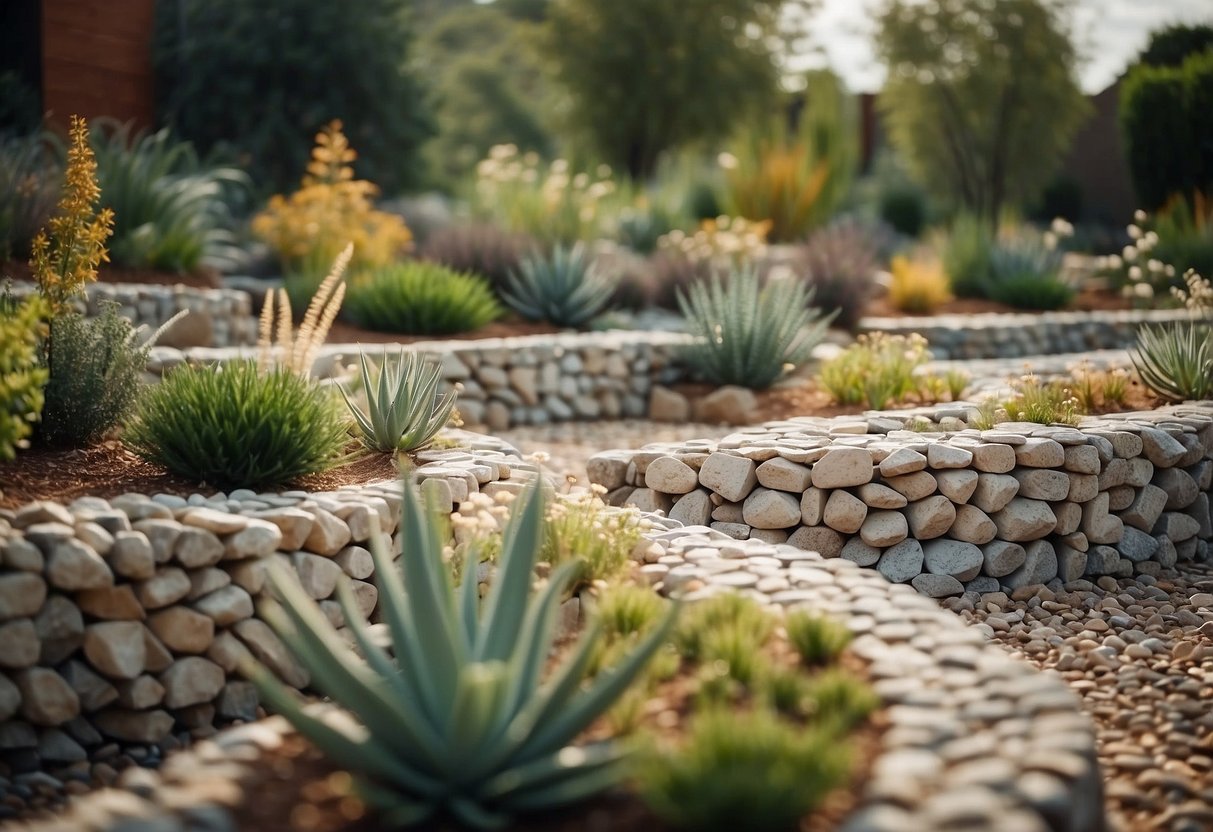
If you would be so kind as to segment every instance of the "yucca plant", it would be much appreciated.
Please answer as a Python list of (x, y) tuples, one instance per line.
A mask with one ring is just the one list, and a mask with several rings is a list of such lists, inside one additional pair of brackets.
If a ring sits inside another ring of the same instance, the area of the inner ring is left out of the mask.
[(814, 292), (799, 281), (775, 280), (762, 287), (754, 268), (735, 269), (726, 280), (719, 275), (692, 285), (686, 294), (679, 292), (679, 304), (689, 332), (698, 339), (684, 351), (684, 359), (698, 376), (711, 383), (721, 385), (732, 384), (758, 389), (768, 388), (782, 376), (807, 360), (812, 350), (822, 339), (836, 311), (823, 317), (818, 309), (811, 307)]
[(1208, 318), (1194, 318), (1190, 320), (1157, 326), (1145, 325), (1138, 329), (1136, 349), (1129, 352), (1131, 359), (1138, 374), (1147, 386), (1162, 397), (1174, 400), (1205, 399), (1213, 395), (1213, 326)]
[(365, 351), (360, 356), (362, 386), (367, 398), (367, 410), (363, 410), (342, 385), (339, 389), (356, 421), (364, 443), (373, 450), (384, 453), (415, 450), (428, 444), (449, 419), (458, 394), (452, 390), (440, 396), (437, 391), (442, 375), (440, 365), (427, 360), (418, 352), (406, 352), (402, 347), (394, 362), (389, 360), (386, 349), (376, 379), (373, 374)]
[(581, 327), (605, 309), (615, 289), (615, 282), (596, 267), (585, 246), (579, 243), (570, 248), (558, 245), (546, 256), (527, 256), (503, 287), (501, 294), (505, 303), (528, 320), (549, 322), (562, 327)]
[(478, 829), (499, 827), (516, 813), (542, 810), (578, 801), (618, 781), (626, 749), (611, 740), (573, 747), (570, 743), (624, 693), (668, 636), (677, 611), (674, 607), (619, 665), (581, 687), (601, 630), (593, 624), (558, 667), (543, 679), (553, 645), (557, 610), (577, 564), (561, 565), (538, 595), (532, 592), (533, 572), (542, 537), (543, 498), (534, 487), (520, 500), (507, 527), (498, 568), (482, 610), (476, 578), (478, 557), (474, 549), (463, 586), (457, 589), (447, 580), (442, 559), (442, 540), (412, 486), (404, 489), (401, 557), (394, 561), (379, 537), (372, 540), (381, 615), (391, 639), (390, 651), (377, 646), (345, 580), (338, 585), (338, 599), (362, 659), (340, 638), (318, 606), (286, 571), (270, 574), (282, 604), (268, 604), (265, 615), (299, 662), (310, 671), (313, 685), (343, 709), (336, 720), (306, 711), (294, 694), (264, 668), (254, 667), (250, 673), (266, 701), (336, 763), (349, 770), (386, 827), (414, 825), (441, 814)]

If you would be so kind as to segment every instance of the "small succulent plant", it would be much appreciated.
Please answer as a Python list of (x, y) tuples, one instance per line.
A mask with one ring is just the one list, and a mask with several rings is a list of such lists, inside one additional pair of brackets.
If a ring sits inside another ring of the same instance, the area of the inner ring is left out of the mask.
[(371, 449), (385, 453), (414, 450), (428, 444), (450, 418), (457, 395), (454, 390), (439, 396), (437, 390), (442, 378), (440, 364), (424, 360), (420, 353), (407, 351), (402, 348), (395, 361), (390, 361), (385, 349), (377, 378), (373, 376), (366, 353), (360, 355), (362, 386), (367, 398), (367, 411), (363, 410), (343, 387), (339, 388), (356, 421), (364, 443)]
[(557, 245), (548, 256), (526, 256), (503, 288), (502, 297), (507, 304), (526, 319), (534, 321), (546, 321), (558, 326), (579, 327), (586, 324), (606, 307), (615, 289), (615, 282), (596, 267), (586, 248), (581, 243), (569, 248)]
[(443, 814), (478, 830), (499, 827), (515, 814), (569, 804), (617, 782), (626, 750), (611, 740), (576, 746), (570, 743), (626, 691), (670, 634), (678, 607), (674, 607), (618, 664), (582, 686), (602, 631), (594, 624), (544, 680), (554, 640), (557, 610), (578, 565), (572, 562), (555, 569), (545, 589), (533, 594), (534, 569), (542, 538), (543, 498), (535, 487), (515, 504), (492, 585), (482, 607), (476, 577), (478, 556), (473, 549), (463, 585), (457, 590), (445, 576), (439, 532), (412, 487), (404, 488), (401, 558), (393, 560), (379, 537), (372, 540), (381, 615), (391, 640), (390, 650), (376, 644), (345, 580), (338, 585), (338, 600), (362, 659), (340, 638), (317, 605), (287, 571), (275, 569), (270, 576), (281, 603), (268, 605), (266, 616), (297, 660), (310, 671), (313, 685), (341, 709), (329, 719), (306, 710), (294, 694), (260, 665), (250, 671), (265, 700), (336, 763), (352, 772), (364, 798), (388, 827), (414, 825)]
[(822, 316), (819, 310), (812, 307), (813, 291), (797, 280), (773, 280), (762, 286), (754, 269), (735, 269), (726, 279), (716, 275), (708, 280), (693, 284), (687, 293), (679, 293), (679, 301), (690, 333), (699, 337), (684, 353), (684, 359), (699, 376), (710, 383), (740, 385), (756, 389), (768, 388), (789, 370), (805, 362), (813, 349), (822, 339), (834, 313)]

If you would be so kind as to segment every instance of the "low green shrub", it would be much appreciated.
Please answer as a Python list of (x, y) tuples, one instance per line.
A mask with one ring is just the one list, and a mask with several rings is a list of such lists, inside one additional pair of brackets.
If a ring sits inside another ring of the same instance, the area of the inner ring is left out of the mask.
[(122, 125), (111, 121), (96, 120), (91, 134), (103, 204), (115, 213), (114, 233), (110, 245), (110, 258), (116, 265), (187, 273), (204, 266), (220, 266), (230, 258), (234, 245), (228, 199), (238, 199), (249, 187), (248, 177), (240, 170), (200, 158), (190, 143), (175, 140), (166, 128), (154, 133), (134, 132), (130, 124)]
[(856, 341), (840, 354), (821, 363), (817, 382), (841, 405), (865, 404), (868, 408), (880, 410), (893, 403), (901, 403), (920, 390), (921, 377), (919, 371), (927, 361), (927, 344), (924, 338), (916, 334), (910, 336), (890, 335), (877, 333), (860, 335)]
[(18, 302), (6, 291), (0, 298), (0, 460), (12, 460), (17, 449), (25, 447), (43, 408), (43, 388), (48, 378), (47, 371), (39, 364), (39, 337), (43, 327), (43, 307), (38, 297), (34, 296)]
[(1082, 412), (1079, 398), (1074, 395), (1068, 379), (1057, 379), (1045, 381), (1030, 373), (1012, 382), (1013, 394), (1004, 399), (989, 399), (983, 402), (973, 426), (982, 429), (989, 429), (1003, 421), (1028, 422), (1049, 425), (1055, 424), (1076, 425), (1081, 420)]
[(610, 740), (574, 746), (573, 741), (627, 691), (665, 641), (676, 616), (676, 607), (611, 670), (585, 683), (587, 663), (601, 636), (592, 627), (550, 673), (545, 674), (555, 639), (558, 608), (577, 570), (575, 562), (558, 568), (542, 591), (531, 590), (542, 534), (543, 500), (535, 488), (521, 499), (508, 526), (496, 575), (482, 606), (474, 551), (462, 587), (455, 589), (443, 572), (441, 541), (413, 489), (406, 486), (401, 527), (403, 556), (394, 561), (378, 535), (371, 540), (381, 617), (390, 636), (390, 650), (378, 645), (344, 577), (336, 591), (348, 628), (363, 658), (358, 658), (293, 576), (277, 568), (270, 575), (282, 605), (270, 605), (265, 614), (292, 654), (310, 673), (313, 686), (335, 702), (340, 719), (327, 719), (304, 708), (298, 697), (262, 667), (252, 677), (268, 704), (283, 715), (337, 765), (353, 773), (361, 794), (387, 827), (398, 828), (447, 817), (475, 829), (500, 828), (516, 815), (578, 802), (620, 780), (627, 748)]
[(1062, 256), (1056, 248), (1050, 249), (1038, 238), (1021, 234), (998, 242), (990, 252), (987, 282), (985, 293), (990, 299), (1018, 308), (1033, 310), (1053, 310), (1063, 308), (1072, 300), (1075, 293), (1074, 288), (1061, 278)]
[(38, 432), (40, 440), (51, 445), (80, 447), (98, 439), (125, 420), (133, 410), (142, 388), (142, 379), (151, 345), (139, 342), (137, 332), (126, 318), (122, 317), (117, 303), (107, 302), (102, 305), (100, 317), (86, 318), (74, 313), (65, 313), (50, 319), (50, 351), (47, 356), (50, 375), (45, 390), (45, 400)]
[(574, 581), (574, 588), (619, 576), (628, 564), (631, 552), (641, 540), (643, 529), (636, 511), (610, 509), (595, 492), (583, 492), (551, 503), (546, 514), (541, 559), (556, 567), (571, 561), (579, 564)]
[(453, 411), (457, 394), (454, 390), (442, 396), (437, 392), (442, 376), (440, 365), (426, 360), (418, 352), (407, 352), (402, 348), (394, 362), (389, 360), (386, 350), (376, 373), (372, 373), (366, 352), (360, 354), (362, 388), (368, 405), (365, 411), (343, 387), (339, 389), (355, 420), (364, 443), (373, 450), (383, 453), (415, 450), (426, 446), (446, 424)]
[(182, 366), (168, 373), (162, 381), (146, 392), (133, 422), (128, 427), (123, 438), (139, 455), (181, 476), (219, 488), (259, 488), (286, 483), (298, 477), (326, 470), (336, 462), (349, 436), (340, 401), (334, 393), (282, 366), (261, 373), (253, 361), (239, 361), (217, 366)]
[(844, 626), (830, 619), (800, 610), (791, 612), (784, 621), (788, 639), (798, 652), (805, 663), (810, 666), (825, 665), (835, 661), (851, 640), (850, 631)]
[(699, 378), (717, 385), (739, 385), (756, 389), (767, 389), (789, 371), (804, 363), (822, 339), (836, 312), (825, 315), (811, 305), (813, 291), (798, 280), (772, 280), (762, 287), (754, 269), (733, 270), (726, 280), (714, 275), (709, 281), (692, 284), (686, 294), (679, 292), (679, 303), (689, 331), (697, 340), (683, 352), (684, 360)]
[(351, 284), (345, 308), (352, 320), (360, 326), (377, 331), (413, 335), (433, 335), (462, 333), (480, 328), (500, 317), (502, 310), (487, 282), (482, 278), (456, 272), (436, 264), (419, 261), (406, 261), (360, 274)]
[(733, 630), (742, 634), (749, 644), (757, 649), (767, 642), (775, 628), (775, 619), (753, 600), (735, 593), (725, 593), (692, 605), (684, 614), (674, 638), (682, 656), (692, 662), (708, 661), (712, 648), (706, 642), (717, 630)]
[(547, 256), (532, 255), (524, 258), (519, 266), (502, 287), (501, 295), (506, 304), (527, 320), (548, 322), (560, 327), (582, 327), (603, 311), (615, 291), (615, 281), (598, 268), (584, 245), (578, 244), (569, 249), (557, 244)]
[(790, 832), (797, 829), (802, 818), (818, 805), (830, 791), (846, 781), (851, 755), (833, 731), (820, 727), (798, 728), (764, 709), (739, 713), (731, 709), (716, 709), (695, 716), (685, 746), (677, 751), (653, 755), (639, 778), (643, 798), (662, 819), (678, 828), (701, 830), (753, 830), (757, 832)]
[(961, 298), (979, 298), (985, 296), (985, 288), (990, 268), (990, 259), (995, 241), (993, 231), (985, 221), (971, 214), (960, 214), (942, 236), (940, 247), (940, 256), (952, 293)]

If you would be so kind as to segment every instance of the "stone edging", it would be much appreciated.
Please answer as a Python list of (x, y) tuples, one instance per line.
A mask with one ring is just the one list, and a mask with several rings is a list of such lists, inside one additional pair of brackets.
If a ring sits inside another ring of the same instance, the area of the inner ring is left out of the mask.
[(880, 332), (892, 335), (918, 334), (924, 336), (934, 357), (942, 360), (1008, 358), (1113, 349), (1126, 349), (1135, 345), (1137, 329), (1142, 324), (1156, 324), (1187, 320), (1190, 314), (1183, 310), (1122, 310), (1094, 312), (993, 313), (891, 318), (862, 318), (858, 325), (858, 331), (867, 333)]
[[(1095, 757), (1093, 728), (1064, 682), (1019, 663), (929, 599), (845, 560), (831, 560), (787, 546), (752, 541), (738, 542), (709, 528), (674, 528), (650, 532), (655, 562), (692, 561), (711, 570), (713, 580), (688, 594), (696, 598), (723, 591), (741, 591), (783, 608), (802, 606), (845, 620), (856, 637), (851, 649), (868, 663), (889, 727), (859, 805), (843, 825), (842, 832), (919, 832), (947, 828), (1074, 832), (1100, 832), (1104, 827), (1101, 782)], [(87, 796), (51, 824), (33, 824), (30, 832), (49, 832), (55, 823), (109, 831), (138, 818), (168, 832), (184, 831), (199, 813), (207, 813), (221, 829), (233, 823), (224, 806), (241, 801), (240, 775), (253, 769), (292, 730), (283, 718), (275, 717), (228, 730), (170, 758), (160, 772), (137, 770), (114, 788)]]
[[(432, 341), (409, 344), (404, 349), (422, 352), (441, 362), (445, 382), (462, 386), (457, 406), (465, 422), (500, 431), (516, 425), (538, 425), (561, 421), (641, 417), (647, 412), (652, 387), (682, 381), (685, 375), (674, 361), (676, 351), (690, 340), (685, 334), (607, 331), (464, 341)], [(153, 347), (148, 369), (154, 377), (181, 363), (214, 363), (255, 355), (255, 350), (231, 348), (181, 350)], [(384, 345), (328, 344), (320, 348), (312, 373), (322, 378), (345, 376), (364, 348), (373, 356), (384, 350)], [(400, 347), (388, 345), (392, 354)]]
[[(789, 544), (874, 567), (892, 582), (907, 582), (931, 597), (999, 591), (1030, 594), (1041, 584), (1053, 589), (1085, 577), (1154, 575), (1182, 560), (1207, 560), (1213, 535), (1208, 498), (1213, 474), (1213, 401), (1083, 420), (1078, 428), (1007, 422), (985, 432), (965, 427), (973, 408), (962, 404), (934, 411), (943, 434), (903, 430), (910, 414), (890, 412), (834, 419), (801, 418), (743, 429), (717, 442), (694, 441), (598, 454), (587, 464), (590, 480), (607, 488), (610, 503), (666, 513), (687, 525), (706, 525), (737, 538)], [(692, 564), (669, 573), (663, 580), (683, 582), (702, 577)]]
[[(254, 688), (235, 673), (239, 660), (250, 652), (299, 688), (307, 685), (307, 675), (291, 661), (277, 637), (255, 614), (271, 558), (296, 571), (303, 586), (338, 627), (342, 621), (340, 607), (331, 598), (339, 575), (349, 576), (364, 614), (374, 617), (378, 594), (367, 544), (373, 534), (395, 535), (401, 514), (401, 494), (395, 481), (322, 493), (295, 491), (262, 495), (246, 490), (188, 497), (129, 494), (109, 500), (85, 496), (66, 506), (46, 501), (0, 512), (0, 745), (0, 759), (16, 772), (85, 761), (107, 748), (142, 747), (142, 759), (157, 757), (159, 745), (181, 733), (203, 738), (228, 721), (255, 719), (258, 702)], [(422, 451), (413, 474), (423, 489), (452, 507), (474, 492), (519, 491), (536, 468), (499, 440), (457, 432), (463, 449)]]
[[(75, 301), (76, 309), (90, 318), (99, 315), (102, 301), (114, 301), (120, 305), (120, 314), (137, 326), (145, 326), (153, 332), (183, 309), (190, 313), (162, 334), (159, 344), (169, 347), (218, 347), (256, 344), (258, 334), (257, 320), (252, 314), (251, 298), (247, 292), (233, 289), (213, 289), (178, 285), (106, 283), (89, 283), (85, 288), (85, 298)], [(19, 297), (35, 292), (34, 283), (13, 283), (13, 294)]]

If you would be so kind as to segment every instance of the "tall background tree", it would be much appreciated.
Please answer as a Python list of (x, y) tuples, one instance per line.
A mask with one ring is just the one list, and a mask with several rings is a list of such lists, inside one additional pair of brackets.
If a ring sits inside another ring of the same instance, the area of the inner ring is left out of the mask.
[(472, 170), (494, 144), (513, 143), (522, 150), (549, 155), (553, 144), (546, 122), (547, 85), (536, 46), (538, 26), (532, 17), (543, 9), (518, 2), (483, 5), (465, 0), (423, 20), (417, 46), (419, 64), (426, 68), (437, 132), (424, 151), (428, 170), (427, 184), (451, 188)]
[(876, 43), (889, 74), (879, 102), (891, 139), (919, 183), (953, 207), (970, 211), (994, 223), (1005, 207), (1021, 205), (1036, 196), (1051, 179), (1089, 107), (1076, 81), (1077, 52), (1070, 38), (1066, 0), (934, 0), (930, 3), (890, 0), (880, 12)]
[(785, 7), (807, 5), (800, 0), (549, 0), (542, 48), (552, 65), (554, 83), (562, 94), (561, 111), (590, 153), (640, 178), (652, 173), (662, 152), (699, 140), (723, 137), (742, 119), (757, 113), (770, 112), (778, 100), (780, 43)]
[(1175, 196), (1192, 197), (1193, 193), (1213, 191), (1213, 27), (1177, 25), (1156, 32), (1134, 66), (1130, 68), (1121, 86), (1120, 119), (1131, 174), (1140, 205), (1153, 211)]
[(222, 144), (232, 147), (260, 190), (291, 190), (303, 174), (316, 130), (334, 119), (341, 119), (353, 148), (359, 153), (358, 174), (379, 184), (388, 194), (418, 183), (422, 169), (420, 149), (433, 130), (421, 86), (408, 62), (412, 31), (408, 0), (360, 0), (356, 5), (310, 0), (274, 0), (265, 3), (242, 0), (158, 0), (153, 52), (158, 118), (205, 151)]

